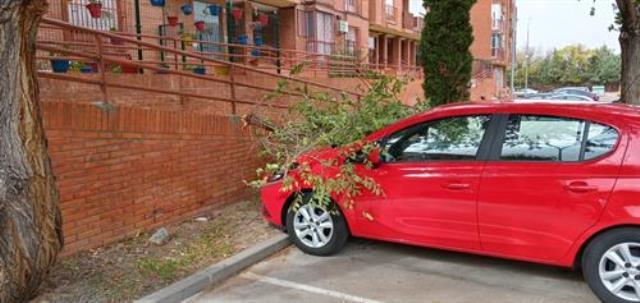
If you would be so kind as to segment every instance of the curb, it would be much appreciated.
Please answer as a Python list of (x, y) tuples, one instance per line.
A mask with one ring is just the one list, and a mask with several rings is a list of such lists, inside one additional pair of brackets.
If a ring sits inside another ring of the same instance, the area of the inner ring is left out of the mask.
[(287, 234), (281, 234), (259, 243), (238, 253), (229, 258), (223, 260), (170, 285), (135, 301), (139, 303), (176, 303), (191, 297), (195, 295), (210, 285), (218, 283), (227, 279), (248, 267), (274, 254), (290, 245)]

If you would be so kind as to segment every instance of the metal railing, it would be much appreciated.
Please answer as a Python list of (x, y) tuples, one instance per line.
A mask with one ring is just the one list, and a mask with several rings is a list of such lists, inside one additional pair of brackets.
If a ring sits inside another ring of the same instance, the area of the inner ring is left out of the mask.
[(395, 23), (397, 19), (397, 7), (396, 7), (392, 5), (385, 5), (385, 18), (387, 21), (388, 22)]
[[(289, 81), (293, 83), (318, 90), (339, 93), (345, 93), (358, 99), (362, 96), (359, 92), (347, 91), (312, 81), (300, 79), (242, 65), (208, 57), (198, 53), (185, 51), (111, 33), (78, 27), (62, 21), (44, 18), (41, 23), (46, 26), (64, 31), (75, 31), (93, 37), (94, 42), (66, 42), (38, 41), (36, 45), (38, 52), (36, 60), (53, 60), (57, 59), (81, 62), (94, 68), (99, 77), (86, 77), (64, 73), (54, 73), (46, 71), (38, 71), (38, 77), (98, 85), (104, 102), (109, 102), (109, 89), (115, 88), (178, 96), (182, 98), (194, 98), (230, 104), (232, 114), (236, 114), (238, 104), (284, 108), (289, 106), (262, 103), (254, 100), (248, 100), (237, 97), (238, 88), (248, 88), (262, 91), (266, 94), (273, 91), (275, 87), (266, 87), (242, 81), (235, 79), (234, 74), (241, 71), (256, 73), (273, 79)], [(107, 78), (107, 69), (113, 66), (131, 69), (138, 71), (151, 71), (159, 73), (176, 75), (182, 77), (199, 79), (214, 83), (228, 85), (230, 93), (229, 97), (205, 95), (181, 90), (142, 86), (123, 82)], [(173, 61), (143, 60), (136, 61), (129, 58), (131, 51), (147, 51), (162, 52), (173, 58)], [(196, 65), (206, 70), (224, 66), (228, 71), (228, 78), (215, 77), (205, 74), (199, 74), (192, 72), (185, 72), (185, 67), (189, 65)], [(286, 91), (291, 95), (301, 95), (293, 91)], [(49, 55), (42, 55), (48, 51)]]
[(344, 0), (345, 2), (345, 11), (348, 12), (356, 14), (362, 14), (362, 0)]

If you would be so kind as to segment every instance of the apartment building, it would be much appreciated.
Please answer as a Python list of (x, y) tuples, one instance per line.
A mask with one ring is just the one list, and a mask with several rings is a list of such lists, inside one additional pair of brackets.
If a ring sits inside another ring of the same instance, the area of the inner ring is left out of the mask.
[[(101, 0), (102, 14), (99, 18), (92, 17), (87, 7), (89, 0), (51, 0), (48, 17), (64, 20), (75, 25), (100, 30), (155, 36), (181, 37), (187, 34), (193, 34), (194, 40), (206, 43), (194, 43), (194, 50), (213, 54), (239, 52), (228, 44), (248, 45), (323, 55), (348, 55), (357, 57), (361, 64), (371, 63), (372, 67), (393, 69), (415, 64), (416, 47), (423, 20), (409, 13), (409, 0), (194, 0)], [(66, 33), (64, 39), (77, 40), (83, 38)], [(204, 29), (197, 27), (196, 22), (204, 23)], [(185, 4), (189, 9), (188, 15), (184, 8)], [(154, 38), (143, 37), (151, 42)], [(214, 11), (210, 6), (218, 7)], [(241, 56), (237, 54), (225, 57)]]
[[(98, 18), (92, 17), (87, 7), (89, 0), (50, 0), (49, 17), (66, 21), (77, 26), (132, 35), (141, 35), (143, 41), (194, 51), (220, 59), (246, 63), (250, 62), (265, 68), (273, 68), (276, 64), (278, 72), (304, 59), (322, 63), (337, 55), (352, 56), (360, 68), (365, 67), (391, 74), (400, 74), (404, 71), (413, 71), (413, 75), (420, 76), (416, 60), (418, 43), (424, 23), (422, 13), (410, 12), (410, 6), (421, 7), (421, 0), (100, 0), (102, 15)], [(489, 100), (508, 96), (506, 72), (510, 64), (514, 34), (512, 29), (516, 14), (515, 0), (477, 0), (470, 13), (475, 39), (471, 49), (475, 59), (472, 84), (472, 98)], [(89, 42), (89, 38), (71, 31), (63, 33), (41, 29), (39, 38), (46, 40), (82, 41)], [(165, 54), (144, 50), (124, 52), (123, 57), (150, 62), (166, 61)]]
[(505, 98), (511, 94), (508, 89), (507, 70), (511, 65), (513, 42), (515, 38), (514, 26), (517, 19), (517, 12), (514, 0), (478, 0), (471, 12), (471, 21), (474, 31), (474, 41), (471, 47), (471, 51), (474, 57), (473, 79), (471, 86), (472, 99), (476, 100), (483, 99), (487, 100)]

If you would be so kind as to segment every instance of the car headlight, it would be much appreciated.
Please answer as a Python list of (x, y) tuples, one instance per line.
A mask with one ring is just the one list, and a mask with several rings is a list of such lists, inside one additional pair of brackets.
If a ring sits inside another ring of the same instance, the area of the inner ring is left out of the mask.
[[(267, 178), (268, 183), (269, 182), (274, 182), (283, 179), (285, 175), (285, 172), (281, 170), (280, 171), (274, 172), (274, 174)], [(294, 170), (300, 165), (296, 162), (293, 162), (289, 167), (289, 170)]]
[(269, 177), (267, 179), (268, 182), (275, 182), (283, 178), (284, 177), (284, 173), (280, 172), (277, 172), (275, 173)]

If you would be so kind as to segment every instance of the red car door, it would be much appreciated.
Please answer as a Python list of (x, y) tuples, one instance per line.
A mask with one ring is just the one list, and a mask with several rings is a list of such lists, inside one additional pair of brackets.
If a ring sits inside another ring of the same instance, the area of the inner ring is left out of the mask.
[(597, 221), (604, 208), (617, 176), (624, 153), (623, 148), (614, 149), (620, 136), (614, 128), (584, 120), (534, 115), (511, 115), (502, 119), (505, 131), (495, 139), (492, 157), (485, 166), (480, 184), (478, 208), (479, 232), (483, 249), (491, 254), (538, 261), (550, 261), (560, 259), (580, 235)]
[(419, 124), (392, 134), (382, 140), (383, 162), (379, 167), (370, 171), (371, 176), (382, 186), (385, 195), (381, 197), (366, 195), (360, 198), (356, 205), (359, 216), (359, 227), (355, 232), (361, 236), (400, 242), (452, 248), (479, 249), (476, 206), (479, 182), (484, 163), (479, 157), (483, 140), (491, 119), (491, 115), (477, 115), (446, 118)]

